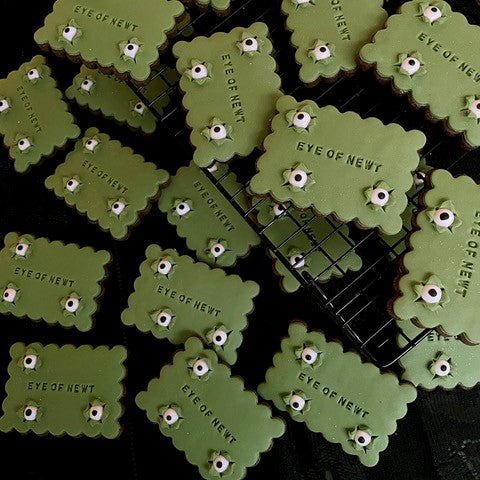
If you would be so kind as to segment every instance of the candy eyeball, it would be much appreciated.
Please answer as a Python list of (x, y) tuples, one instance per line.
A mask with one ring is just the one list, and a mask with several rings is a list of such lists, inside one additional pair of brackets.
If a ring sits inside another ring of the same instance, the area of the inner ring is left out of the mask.
[(433, 368), (436, 375), (440, 377), (444, 377), (449, 375), (451, 370), (451, 366), (449, 362), (447, 360), (439, 359), (433, 364)]
[(210, 247), (210, 251), (214, 258), (218, 258), (219, 257), (224, 253), (226, 249), (225, 248), (222, 244), (217, 242)]
[(320, 46), (316, 46), (313, 50), (313, 53), (317, 61), (325, 60), (331, 57), (331, 52), (330, 48), (326, 45), (318, 45)]
[(78, 180), (73, 177), (66, 181), (65, 187), (69, 192), (73, 193), (79, 187), (80, 183)]
[(293, 119), (293, 124), (294, 126), (306, 129), (309, 125), (311, 121), (311, 117), (309, 113), (302, 111), (298, 111), (295, 115)]
[(77, 28), (71, 25), (66, 25), (62, 31), (62, 37), (69, 42), (72, 42), (74, 38), (77, 34)]
[(217, 346), (223, 346), (226, 342), (228, 338), (228, 334), (224, 331), (220, 329), (218, 329), (213, 332), (212, 339), (213, 344)]
[(213, 468), (217, 473), (221, 474), (225, 472), (228, 468), (230, 463), (223, 455), (218, 455), (218, 456), (214, 458), (212, 464)]
[(78, 298), (70, 297), (68, 297), (65, 301), (64, 308), (67, 312), (71, 313), (75, 313), (78, 309), (80, 305), (80, 302)]
[(400, 68), (406, 72), (410, 77), (419, 71), (421, 67), (421, 63), (420, 62), (417, 58), (410, 56), (409, 56), (402, 61), (401, 66)]
[(171, 271), (172, 267), (172, 265), (170, 261), (163, 259), (158, 264), (157, 268), (157, 272), (161, 274), (166, 275)]
[(134, 111), (140, 115), (143, 115), (144, 112), (146, 107), (144, 103), (140, 101), (139, 101), (135, 104), (134, 109)]
[(421, 297), (426, 303), (431, 304), (436, 304), (440, 302), (442, 297), (442, 289), (436, 285), (432, 284), (426, 284), (422, 289)]
[(8, 101), (5, 98), (0, 100), (0, 113), (6, 111), (10, 106)]
[(89, 92), (91, 89), (94, 83), (92, 80), (88, 79), (84, 79), (81, 83), (80, 85), (81, 89), (87, 92)]
[(198, 359), (193, 365), (193, 371), (196, 376), (201, 377), (208, 373), (209, 369), (208, 365), (207, 364), (204, 360), (200, 359)]
[(210, 136), (212, 140), (221, 140), (226, 138), (227, 136), (227, 131), (224, 125), (218, 124), (211, 126), (210, 129)]
[(258, 43), (257, 39), (253, 37), (245, 38), (242, 42), (242, 50), (245, 52), (253, 52), (258, 50)]
[(425, 8), (423, 12), (423, 16), (431, 23), (437, 20), (442, 17), (442, 14), (441, 9), (435, 6), (429, 6)]
[(24, 420), (27, 421), (35, 421), (37, 417), (38, 411), (38, 407), (30, 405), (28, 405), (24, 407), (23, 416)]
[(365, 447), (369, 445), (371, 443), (372, 439), (371, 435), (370, 434), (366, 432), (361, 430), (357, 430), (354, 437), (354, 441), (357, 445), (361, 447)]
[(129, 58), (134, 59), (135, 59), (140, 47), (139, 45), (133, 42), (128, 42), (125, 46), (123, 50), (124, 55)]
[(308, 174), (304, 171), (300, 169), (295, 169), (290, 173), (288, 181), (289, 181), (290, 185), (294, 186), (295, 187), (302, 188), (307, 184), (308, 178)]
[(199, 80), (207, 77), (208, 75), (208, 71), (207, 67), (203, 64), (198, 64), (194, 65), (191, 69), (191, 73), (192, 79), (197, 80)]
[(310, 365), (314, 364), (318, 357), (318, 354), (312, 348), (306, 347), (302, 352), (301, 357), (303, 361), (309, 365)]
[(448, 228), (449, 227), (454, 223), (455, 217), (454, 213), (450, 210), (446, 208), (440, 208), (435, 212), (434, 219), (434, 223), (439, 226), (442, 227)]
[(273, 211), (275, 216), (277, 217), (283, 214), (286, 210), (286, 209), (285, 205), (281, 204), (275, 204), (273, 207)]
[(28, 149), (31, 145), (31, 143), (28, 138), (21, 138), (17, 143), (17, 145), (18, 149), (22, 152)]
[(389, 193), (386, 189), (382, 188), (376, 188), (372, 191), (371, 195), (370, 200), (372, 204), (377, 205), (381, 207), (385, 206), (388, 202), (389, 198)]
[[(468, 106), (468, 110), (476, 117), (474, 118), (480, 119), (480, 100), (473, 100)], [(0, 112), (1, 110), (1, 104), (0, 106)]]
[(211, 173), (215, 173), (218, 169), (218, 165), (215, 161), (215, 163), (209, 167), (207, 167), (207, 171)]
[(111, 211), (117, 216), (119, 216), (124, 210), (126, 206), (122, 201), (117, 200), (112, 204)]
[(170, 324), (172, 319), (172, 315), (164, 311), (160, 311), (157, 316), (157, 324), (162, 327), (167, 328)]
[(290, 265), (296, 269), (299, 269), (304, 267), (305, 265), (305, 261), (302, 255), (300, 254), (296, 254), (291, 256), (290, 255), (289, 261)]
[(31, 68), (27, 73), (27, 78), (31, 81), (40, 78), (40, 76), (39, 71), (35, 68)]
[(20, 242), (16, 244), (15, 249), (15, 255), (23, 257), (27, 254), (29, 247), (29, 245), (23, 242)]
[(180, 216), (183, 216), (187, 214), (191, 209), (187, 202), (180, 202), (175, 208), (176, 213)]
[(305, 406), (305, 399), (298, 395), (294, 394), (291, 398), (289, 402), (289, 406), (294, 410), (299, 412), (303, 410)]
[(418, 170), (414, 172), (413, 177), (413, 181), (416, 186), (423, 185), (425, 181), (426, 175), (422, 171)]
[(25, 355), (23, 359), (23, 365), (25, 369), (27, 369), (31, 370), (35, 369), (37, 362), (37, 355), (31, 354), (27, 355)]
[(2, 300), (8, 303), (12, 303), (14, 302), (17, 295), (17, 290), (11, 287), (7, 287), (9, 288), (4, 289)]
[(96, 147), (99, 143), (98, 140), (97, 140), (93, 138), (89, 138), (85, 143), (85, 148), (89, 151), (94, 151)]
[(89, 419), (97, 422), (101, 420), (103, 416), (104, 411), (104, 407), (100, 405), (96, 405), (98, 406), (90, 406), (89, 411)]
[(172, 408), (171, 407), (166, 410), (162, 416), (164, 422), (169, 426), (173, 425), (179, 420), (179, 416), (177, 412)]

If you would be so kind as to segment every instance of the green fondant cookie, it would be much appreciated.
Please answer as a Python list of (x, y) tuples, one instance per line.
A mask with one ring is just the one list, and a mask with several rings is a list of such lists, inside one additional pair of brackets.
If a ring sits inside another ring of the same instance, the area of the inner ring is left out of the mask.
[(193, 159), (199, 167), (207, 167), (215, 161), (225, 162), (236, 156), (246, 156), (252, 152), (255, 147), (260, 147), (264, 138), (268, 132), (268, 122), (275, 111), (275, 103), (280, 95), (280, 77), (275, 73), (276, 63), (271, 55), (272, 45), (268, 37), (268, 27), (262, 23), (254, 23), (249, 28), (237, 27), (228, 33), (218, 32), (209, 37), (198, 37), (190, 42), (177, 42), (173, 48), (174, 55), (178, 57), (177, 70), (181, 74), (180, 87), (184, 92), (183, 105), (188, 110), (187, 123), (192, 130), (190, 140), (195, 148)]
[(21, 65), (19, 69), (10, 73), (6, 79), (0, 79), (0, 135), (4, 135), (4, 144), (9, 150), (9, 156), (14, 162), (14, 167), (17, 172), (23, 173), (28, 171), (31, 166), (39, 163), (43, 157), (51, 156), (56, 148), (61, 148), (71, 139), (76, 139), (80, 134), (80, 129), (74, 122), (73, 116), (68, 112), (67, 105), (62, 98), (62, 93), (56, 87), (56, 82), (51, 76), (51, 69), (45, 64), (46, 59), (42, 56), (37, 55), (30, 61)]
[(184, 452), (188, 461), (198, 467), (200, 474), (204, 479), (225, 478), (237, 480), (245, 477), (247, 468), (257, 464), (261, 453), (271, 448), (273, 439), (283, 435), (285, 428), (284, 422), (272, 416), (270, 407), (258, 403), (257, 395), (253, 392), (245, 389), (243, 382), (239, 377), (233, 377), (228, 367), (218, 362), (217, 356), (213, 350), (204, 350), (201, 342), (195, 338), (191, 338), (186, 342), (185, 349), (175, 354), (172, 364), (162, 367), (159, 378), (154, 378), (149, 382), (147, 391), (140, 392), (136, 398), (137, 405), (145, 411), (149, 420), (158, 425), (161, 433), (171, 438), (175, 447)]
[(386, 449), (388, 442), (388, 436), (395, 432), (398, 419), (403, 418), (407, 411), (407, 404), (416, 399), (416, 390), (411, 384), (401, 384), (393, 373), (383, 373), (371, 363), (363, 363), (358, 355), (352, 352), (344, 353), (340, 344), (336, 342), (327, 342), (322, 332), (308, 332), (303, 323), (292, 323), (289, 328), (289, 336), (282, 341), (282, 351), (274, 356), (273, 365), (266, 373), (266, 382), (259, 385), (258, 392), (264, 398), (273, 402), (278, 409), (288, 412), (295, 421), (304, 422), (311, 431), (321, 433), (330, 442), (340, 444), (346, 453), (357, 456), (364, 465), (371, 466), (377, 464), (380, 452)]
[[(226, 267), (231, 266), (236, 262), (237, 258), (246, 256), (252, 247), (258, 245), (260, 240), (254, 231), (198, 166), (191, 162), (190, 166), (180, 168), (168, 187), (163, 193), (158, 203), (160, 210), (167, 214), (168, 222), (176, 226), (178, 235), (186, 239), (188, 248), (195, 251), (198, 259), (212, 266)], [(232, 196), (243, 187), (237, 181), (234, 173), (229, 173), (220, 183)], [(216, 178), (220, 178), (227, 173), (227, 165), (217, 164), (213, 173)], [(247, 199), (239, 195), (234, 199), (247, 209)]]
[(431, 117), (436, 120), (444, 120), (449, 130), (463, 135), (464, 141), (468, 147), (480, 146), (480, 63), (475, 45), (480, 44), (480, 27), (470, 24), (462, 14), (453, 12), (446, 1), (426, 1), (418, 0), (405, 3), (400, 10), (400, 14), (394, 15), (388, 19), (386, 28), (375, 35), (374, 42), (363, 47), (360, 53), (361, 60), (366, 64), (374, 66), (377, 76), (384, 80), (390, 79), (395, 90), (401, 93), (407, 93), (415, 105), (427, 108)]
[[(286, 239), (290, 239), (280, 247), (281, 256), (288, 258), (291, 265), (301, 273), (307, 272), (313, 277), (317, 277), (318, 282), (326, 282), (332, 277), (341, 277), (346, 270), (358, 271), (362, 265), (362, 259), (353, 251), (349, 252), (352, 248), (353, 243), (349, 238), (348, 226), (343, 226), (334, 233), (336, 226), (334, 222), (316, 216), (310, 211), (297, 211), (290, 207), (289, 211), (293, 219), (285, 213), (287, 206), (270, 201), (263, 201), (258, 208), (257, 221), (264, 226), (269, 225), (264, 233), (274, 245), (281, 245)], [(280, 284), (282, 289), (287, 292), (293, 292), (299, 289), (300, 284), (273, 252), (269, 251), (270, 256), (274, 259), (274, 270), (281, 277)], [(317, 243), (321, 243), (321, 247), (317, 249), (307, 257), (303, 258)], [(335, 267), (331, 265), (345, 255)], [(304, 224), (309, 224), (303, 230), (299, 231)], [(254, 204), (259, 200), (253, 199)], [(296, 230), (300, 232), (293, 235)]]
[(35, 32), (34, 39), (41, 48), (53, 50), (57, 54), (80, 60), (92, 67), (99, 67), (106, 73), (116, 73), (125, 79), (130, 78), (136, 82), (145, 83), (151, 74), (151, 69), (159, 60), (159, 50), (166, 47), (168, 39), (167, 35), (176, 30), (176, 24), (184, 12), (184, 6), (177, 0), (142, 0), (134, 2), (128, 2), (113, 0), (84, 0), (82, 4), (72, 0), (58, 0), (54, 3), (53, 10), (45, 19), (45, 24)]
[(425, 135), (418, 130), (406, 131), (395, 123), (385, 125), (375, 118), (362, 119), (354, 112), (341, 113), (332, 106), (320, 108), (312, 101), (297, 102), (293, 97), (285, 96), (277, 101), (278, 113), (272, 121), (272, 133), (264, 141), (265, 152), (256, 163), (258, 172), (249, 184), (253, 193), (261, 195), (269, 193), (278, 203), (291, 202), (300, 209), (312, 208), (323, 216), (333, 213), (342, 223), (354, 220), (363, 228), (378, 227), (382, 233), (396, 234), (402, 227), (401, 213), (405, 210), (407, 203), (406, 193), (412, 185), (412, 172), (417, 167), (419, 160), (418, 150), (425, 144)]
[(82, 214), (86, 214), (91, 222), (98, 223), (101, 229), (110, 232), (114, 239), (122, 240), (127, 237), (130, 229), (139, 222), (140, 216), (150, 208), (150, 203), (159, 193), (159, 188), (168, 182), (169, 177), (168, 172), (156, 168), (153, 163), (145, 162), (143, 157), (133, 152), (131, 148), (122, 146), (120, 142), (113, 140), (106, 134), (101, 133), (95, 128), (89, 128), (85, 133), (85, 137), (77, 142), (74, 150), (67, 155), (64, 163), (58, 166), (54, 174), (48, 177), (44, 183), (47, 188), (54, 191), (55, 195)]
[[(425, 389), (430, 390), (440, 387), (444, 389), (452, 389), (458, 386), (471, 388), (480, 382), (480, 346), (471, 346), (454, 337), (444, 337), (433, 330), (429, 335), (400, 359), (399, 363), (403, 369), (401, 378)], [(399, 326), (409, 338), (413, 338), (423, 331), (410, 322), (399, 322)], [(399, 344), (402, 348), (407, 341), (399, 335)]]
[[(79, 105), (87, 107), (94, 112), (98, 111), (107, 118), (113, 118), (120, 123), (125, 123), (132, 128), (141, 130), (148, 135), (156, 129), (156, 118), (145, 104), (140, 100), (126, 83), (119, 80), (113, 75), (105, 75), (97, 70), (92, 70), (82, 65), (79, 74), (74, 78), (73, 83), (66, 91), (66, 96), (70, 99), (74, 99)], [(169, 93), (170, 85), (176, 81), (176, 73), (167, 67), (159, 67), (165, 70), (162, 75), (155, 78), (140, 90), (145, 97), (152, 100), (158, 98), (153, 105), (161, 116), (163, 109), (169, 102)], [(166, 76), (171, 83), (167, 84), (161, 76)]]
[(59, 241), (51, 242), (45, 238), (36, 238), (30, 235), (21, 235), (11, 232), (4, 237), (4, 247), (0, 252), (0, 289), (2, 297), (0, 303), (0, 313), (10, 313), (17, 317), (28, 317), (33, 320), (43, 320), (50, 324), (58, 323), (64, 327), (74, 327), (81, 331), (87, 331), (93, 327), (93, 316), (97, 309), (97, 298), (101, 293), (101, 283), (107, 275), (105, 269), (110, 260), (110, 255), (106, 250), (95, 251), (90, 247), (81, 248), (75, 244), (64, 244)]
[(325, 1), (283, 0), (282, 11), (288, 16), (286, 26), (292, 33), (291, 42), (297, 48), (296, 55), (296, 62), (301, 65), (300, 74), (301, 81), (308, 84), (315, 83), (320, 77), (332, 79), (342, 72), (353, 73), (357, 68), (357, 59), (360, 48), (372, 38), (373, 34), (383, 26), (387, 17), (386, 11), (382, 8), (383, 0), (347, 0)]
[(127, 355), (126, 349), (121, 346), (115, 346), (111, 349), (105, 346), (94, 348), (89, 345), (76, 346), (68, 345), (60, 347), (54, 344), (44, 346), (39, 343), (30, 344), (14, 343), (10, 349), (11, 361), (8, 367), (9, 378), (5, 387), (7, 395), (2, 405), (3, 415), (0, 419), (0, 431), (7, 432), (15, 430), (22, 433), (32, 432), (38, 435), (49, 433), (58, 436), (62, 435), (115, 438), (121, 434), (120, 418), (124, 410), (120, 402), (123, 395), (122, 381), (125, 375), (125, 369), (123, 365)]
[(196, 335), (215, 350), (220, 358), (230, 364), (235, 363), (237, 356), (236, 351), (242, 342), (243, 337), (241, 332), (247, 327), (247, 316), (253, 309), (253, 298), (259, 294), (259, 286), (253, 281), (243, 281), (238, 275), (228, 275), (221, 269), (212, 269), (204, 263), (196, 263), (188, 256), (180, 256), (175, 249), (162, 250), (158, 245), (150, 245), (146, 250), (146, 259), (140, 266), (140, 276), (136, 279), (133, 292), (128, 299), (128, 307), (122, 314), (122, 322), (126, 325), (133, 325), (143, 332), (149, 332), (157, 338), (166, 338), (174, 344), (184, 343), (190, 336)]
[(409, 238), (409, 250), (403, 258), (403, 269), (398, 280), (398, 297), (393, 300), (393, 313), (401, 320), (415, 319), (418, 324), (428, 328), (437, 328), (441, 332), (451, 336), (461, 335), (466, 342), (480, 343), (480, 324), (478, 320), (478, 307), (480, 299), (480, 277), (478, 273), (477, 264), (480, 253), (480, 188), (470, 177), (462, 176), (455, 178), (446, 170), (434, 170), (429, 179), (432, 189), (428, 190), (422, 199), (424, 208), (416, 215), (416, 224), (418, 228)]
[(207, 10), (212, 9), (217, 15), (222, 16), (227, 15), (230, 10), (231, 0), (183, 0), (183, 3), (187, 5), (187, 6), (193, 3), (201, 10)]

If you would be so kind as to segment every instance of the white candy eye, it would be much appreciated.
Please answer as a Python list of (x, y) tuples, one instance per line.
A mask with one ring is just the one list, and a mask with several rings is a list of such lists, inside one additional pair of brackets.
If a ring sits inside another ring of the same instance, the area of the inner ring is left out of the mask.
[(70, 178), (66, 183), (66, 189), (71, 192), (74, 192), (78, 187), (80, 183), (79, 181), (73, 178)]
[(217, 163), (214, 163), (213, 165), (207, 168), (207, 170), (211, 173), (213, 173), (217, 171), (218, 170), (218, 166)]
[(426, 19), (431, 23), (439, 19), (442, 15), (441, 10), (437, 7), (433, 6), (429, 6), (424, 10), (423, 14)]
[(65, 310), (71, 313), (75, 313), (78, 309), (80, 304), (79, 299), (71, 297), (70, 297), (66, 299), (64, 306)]
[(112, 205), (111, 210), (115, 215), (119, 216), (124, 210), (126, 206), (123, 202), (119, 201), (117, 201)]
[(194, 80), (202, 79), (207, 77), (208, 73), (207, 67), (205, 65), (201, 64), (197, 64), (192, 67), (191, 71), (191, 75)]
[(139, 101), (135, 104), (134, 109), (134, 111), (141, 115), (143, 115), (144, 112), (146, 107), (144, 103), (140, 101)]
[(214, 345), (221, 346), (225, 344), (227, 340), (228, 336), (226, 332), (222, 330), (218, 329), (213, 333), (212, 340), (214, 344)]
[(219, 455), (213, 460), (212, 464), (215, 471), (219, 473), (224, 473), (228, 468), (230, 463), (224, 456), (220, 455)]
[(277, 217), (283, 214), (284, 211), (285, 213), (286, 207), (282, 204), (275, 204), (273, 207), (273, 211), (276, 217)]
[(305, 401), (301, 396), (297, 395), (292, 395), (291, 400), (290, 398), (289, 404), (292, 409), (296, 411), (302, 411), (305, 406)]
[(2, 99), (4, 100), (0, 100), (0, 112), (2, 112), (8, 109), (10, 105), (6, 99)]
[(258, 49), (258, 44), (257, 40), (253, 37), (250, 37), (242, 41), (242, 48), (244, 52), (248, 52), (257, 51)]
[(172, 408), (168, 408), (165, 412), (162, 417), (165, 423), (170, 426), (174, 424), (178, 421), (179, 417), (176, 411)]
[(3, 299), (4, 301), (9, 303), (13, 303), (16, 297), (17, 293), (17, 291), (13, 288), (6, 288), (3, 293)]
[(227, 137), (227, 131), (224, 125), (219, 124), (217, 125), (213, 125), (210, 129), (210, 135), (213, 140), (219, 140), (223, 139)]
[(296, 0), (297, 4), (300, 4), (309, 3), (310, 0)]
[(431, 284), (428, 284), (423, 287), (421, 297), (426, 303), (431, 304), (435, 304), (441, 302), (442, 292), (441, 288), (435, 285)]
[(324, 60), (331, 57), (331, 52), (328, 46), (326, 45), (322, 45), (315, 47), (313, 50), (315, 57), (316, 60), (319, 61)]
[(448, 376), (450, 372), (451, 368), (451, 367), (450, 363), (446, 360), (437, 360), (434, 364), (434, 370), (436, 375), (442, 377)]
[(450, 210), (445, 208), (441, 208), (436, 211), (434, 216), (434, 220), (435, 224), (441, 227), (449, 227), (453, 224), (454, 220), (454, 213)]
[(169, 313), (162, 311), (157, 315), (157, 324), (163, 327), (168, 327), (171, 322), (172, 317)]
[(389, 199), (389, 195), (388, 191), (382, 188), (375, 188), (372, 193), (371, 196), (370, 200), (372, 204), (377, 205), (382, 207), (386, 205)]
[(225, 251), (225, 247), (220, 243), (215, 243), (210, 249), (210, 251), (215, 258), (217, 258), (221, 256)]
[(172, 264), (167, 260), (161, 260), (158, 264), (157, 269), (158, 273), (160, 273), (166, 275), (169, 273), (172, 267)]
[(199, 359), (194, 363), (193, 368), (193, 372), (199, 377), (200, 377), (206, 374), (209, 370), (207, 363), (203, 360)]
[(27, 405), (24, 409), (23, 416), (25, 421), (35, 421), (37, 416), (38, 411), (38, 407)]
[(94, 83), (93, 81), (89, 79), (86, 79), (82, 81), (81, 85), (81, 89), (87, 92), (89, 92)]
[(72, 42), (73, 39), (77, 33), (77, 28), (73, 26), (68, 25), (63, 29), (62, 34), (63, 38), (70, 42)]
[(24, 151), (31, 146), (31, 145), (30, 141), (26, 138), (23, 138), (18, 141), (17, 145), (20, 151)]
[(306, 184), (308, 180), (308, 176), (306, 172), (297, 168), (290, 173), (289, 178), (289, 182), (292, 186), (300, 188), (303, 188)]
[(189, 205), (185, 202), (180, 202), (175, 208), (176, 213), (180, 216), (184, 216), (185, 215), (191, 210)]
[(318, 354), (313, 349), (306, 347), (302, 352), (302, 360), (306, 363), (310, 365), (312, 365), (317, 360)]
[(29, 244), (18, 242), (15, 248), (15, 254), (19, 256), (25, 256), (29, 248)]
[(413, 181), (416, 186), (423, 185), (425, 181), (426, 176), (423, 172), (419, 171), (416, 171), (413, 175)]
[(292, 255), (289, 259), (289, 263), (296, 269), (303, 268), (305, 265), (305, 261), (302, 255), (298, 254), (294, 255)]
[(100, 421), (102, 419), (103, 415), (103, 410), (104, 410), (103, 406), (91, 406), (89, 409), (89, 416), (90, 420), (96, 421)]
[(23, 365), (25, 369), (35, 369), (35, 368), (37, 361), (37, 355), (31, 354), (29, 355), (24, 356), (23, 361)]
[(419, 60), (414, 57), (407, 57), (406, 59), (402, 61), (401, 65), (401, 69), (403, 69), (410, 76), (416, 73), (420, 69), (421, 65)]
[(124, 55), (130, 58), (135, 59), (139, 49), (139, 45), (130, 42), (125, 46), (123, 51)]
[(372, 440), (371, 435), (364, 431), (360, 430), (358, 430), (355, 435), (354, 439), (355, 443), (359, 446), (364, 447), (368, 446), (371, 442)]
[(97, 146), (99, 142), (96, 139), (92, 138), (85, 143), (85, 148), (90, 151), (94, 151), (95, 147)]
[(30, 69), (27, 74), (28, 79), (31, 80), (37, 79), (40, 77), (39, 73), (37, 69), (33, 68), (34, 69)]
[[(477, 119), (480, 119), (480, 100), (473, 100), (475, 101), (471, 102), (468, 108), (470, 112), (472, 112)], [(0, 112), (1, 110), (1, 104), (0, 106)]]
[(306, 129), (310, 123), (311, 119), (311, 116), (306, 112), (301, 111), (296, 113), (293, 119), (293, 125), (297, 127), (305, 128)]

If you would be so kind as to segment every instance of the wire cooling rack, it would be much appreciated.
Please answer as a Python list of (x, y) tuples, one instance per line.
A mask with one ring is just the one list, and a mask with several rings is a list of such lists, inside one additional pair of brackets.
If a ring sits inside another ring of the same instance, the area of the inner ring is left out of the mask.
[[(229, 194), (222, 183), (228, 173), (217, 179), (205, 169), (205, 174), (258, 234), (267, 248), (273, 252), (301, 285), (308, 300), (321, 315), (327, 314), (363, 355), (382, 369), (389, 367), (427, 336), (431, 329), (424, 329), (413, 339), (403, 334), (387, 311), (387, 301), (394, 293), (393, 283), (399, 258), (405, 249), (405, 239), (410, 231), (405, 226), (400, 235), (389, 241), (373, 230), (361, 230), (350, 224), (348, 237), (340, 230), (341, 226), (327, 218), (332, 231), (323, 238), (311, 238), (309, 231), (318, 218), (312, 217), (304, 223), (292, 216), (293, 207), (287, 204), (284, 212), (262, 228), (255, 221), (256, 209), (268, 198), (252, 199), (252, 206), (245, 210), (244, 203), (236, 201), (246, 192), (249, 178), (255, 173), (254, 164), (260, 152), (256, 152), (240, 162), (233, 162), (232, 167), (244, 186), (233, 194)], [(354, 110), (363, 117), (374, 116), (386, 123), (397, 122), (406, 129), (421, 129), (427, 136), (427, 144), (422, 152), (427, 164), (433, 167), (446, 168), (453, 174), (473, 174), (477, 152), (462, 150), (459, 140), (447, 137), (439, 126), (429, 123), (422, 112), (418, 112), (403, 98), (395, 97), (388, 87), (379, 85), (370, 73), (359, 72), (351, 78), (340, 78), (332, 83), (321, 83), (311, 90), (302, 85), (298, 79), (298, 67), (294, 62), (294, 52), (289, 43), (289, 34), (284, 27), (284, 19), (280, 13), (279, 2), (260, 2), (252, 0), (236, 0), (227, 16), (217, 17), (211, 13), (190, 10), (190, 21), (179, 30), (172, 42), (179, 40), (193, 28), (194, 34), (209, 36), (217, 31), (228, 31), (237, 26), (260, 21), (268, 25), (282, 82), (282, 91), (299, 99), (311, 99), (321, 106), (331, 104), (341, 111)], [(161, 76), (169, 88), (156, 97), (147, 99), (139, 88), (129, 85), (157, 118), (159, 126), (176, 148), (189, 149), (189, 130), (186, 125), (177, 82), (172, 82), (164, 76), (168, 67), (164, 66), (156, 71), (154, 78)], [(330, 265), (323, 270), (313, 273), (299, 272), (280, 249), (288, 242), (302, 235), (309, 239), (312, 247), (302, 255), (305, 260), (316, 252), (321, 252), (329, 259)], [(268, 236), (269, 229), (283, 216), (288, 216), (297, 228), (284, 239), (273, 243)], [(323, 247), (331, 235), (340, 235), (350, 246), (339, 258), (331, 258)], [(345, 272), (340, 265), (341, 260), (354, 252), (362, 258), (363, 266), (358, 272)], [(334, 267), (341, 272), (343, 276), (322, 284), (317, 281), (325, 271)], [(167, 94), (172, 99), (168, 107), (157, 110), (156, 103)], [(390, 1), (386, 8), (390, 14), (394, 13), (400, 2)], [(416, 208), (419, 191), (408, 198), (411, 205)], [(397, 344), (398, 335), (403, 336), (406, 344), (401, 349)], [(161, 59), (174, 68), (175, 60), (168, 56)]]

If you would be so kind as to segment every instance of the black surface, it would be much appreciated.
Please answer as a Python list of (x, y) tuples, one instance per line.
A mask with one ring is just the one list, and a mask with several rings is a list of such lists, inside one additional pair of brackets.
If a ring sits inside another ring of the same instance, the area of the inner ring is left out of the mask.
[[(0, 434), (0, 478), (43, 479), (109, 478), (130, 479), (167, 478), (165, 471), (170, 470), (178, 478), (200, 478), (196, 470), (134, 403), (134, 398), (171, 358), (176, 348), (167, 341), (160, 341), (120, 323), (120, 313), (125, 307), (147, 245), (153, 243), (176, 248), (182, 253), (192, 255), (161, 213), (154, 207), (126, 242), (116, 242), (45, 189), (43, 181), (65, 157), (61, 152), (26, 175), (16, 174), (3, 147), (0, 151), (0, 237), (12, 230), (110, 250), (114, 257), (95, 327), (91, 332), (84, 333), (8, 316), (0, 316), (0, 386), (7, 380), (8, 349), (14, 341), (52, 343), (125, 345), (128, 349), (124, 426), (123, 434), (115, 440), (8, 434)], [(312, 479), (471, 479), (480, 478), (480, 413), (479, 388), (469, 390), (422, 392), (392, 436), (387, 450), (381, 454), (378, 466), (370, 469), (362, 467), (355, 457), (344, 454), (338, 445), (333, 445), (278, 412), (287, 422), (287, 431), (247, 474), (247, 478)], [(273, 36), (285, 92), (295, 91), (298, 99), (322, 97), (322, 104), (332, 103), (343, 110), (350, 109), (399, 123), (408, 128), (421, 128), (430, 139), (425, 150), (429, 164), (450, 168), (454, 173), (468, 173), (478, 180), (480, 155), (476, 150), (464, 156), (457, 139), (447, 138), (438, 126), (431, 125), (403, 99), (395, 98), (386, 87), (378, 87), (369, 74), (360, 74), (335, 86), (321, 84), (312, 90), (299, 88), (292, 49), (288, 48), (288, 35), (283, 32), (278, 3), (265, 2), (271, 10), (263, 21), (278, 28)], [(281, 293), (263, 250), (258, 248), (248, 259), (239, 262), (234, 271), (243, 277), (260, 282), (261, 290), (233, 372), (243, 377), (248, 388), (253, 389), (261, 382), (291, 318), (304, 318), (311, 327), (321, 327), (330, 335), (342, 338), (341, 332), (309, 305), (302, 293), (288, 295)], [(184, 146), (189, 131), (177, 128), (185, 113), (180, 109), (149, 139), (71, 105), (81, 129), (96, 126), (171, 173), (190, 160), (191, 151)], [(40, 25), (54, 2), (17, 2), (0, 0), (0, 17), (9, 28), (8, 36), (4, 30), (0, 78), (40, 51), (33, 41), (33, 33)], [(66, 60), (46, 55), (63, 90), (80, 68)], [(451, 1), (452, 6), (466, 14), (471, 22), (480, 24), (480, 10), (474, 0)], [(206, 15), (199, 24), (199, 31), (215, 27), (220, 21), (213, 15)], [(175, 157), (166, 153), (166, 143), (179, 151)], [(400, 2), (391, 2), (388, 7), (391, 12)], [(262, 2), (256, 2), (258, 11), (262, 12)], [(245, 15), (239, 18), (239, 24), (245, 24)]]

